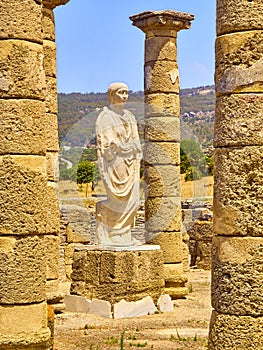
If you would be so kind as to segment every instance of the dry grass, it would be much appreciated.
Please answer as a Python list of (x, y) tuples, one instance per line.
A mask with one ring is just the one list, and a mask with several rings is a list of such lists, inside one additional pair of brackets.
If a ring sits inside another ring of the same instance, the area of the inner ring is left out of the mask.
[(199, 200), (197, 199), (207, 198), (212, 200), (213, 194), (213, 188), (214, 180), (213, 176), (207, 177), (205, 177), (199, 180), (193, 181), (189, 181), (185, 182), (184, 177), (184, 175), (181, 175), (182, 191), (182, 198), (183, 200), (188, 199)]
[[(193, 181), (189, 181), (185, 182), (184, 175), (181, 175), (182, 191), (182, 200), (188, 199), (209, 198), (213, 198), (213, 176), (205, 177), (200, 180)], [(90, 197), (94, 194), (105, 194), (105, 190), (103, 185), (101, 181), (99, 183), (96, 187), (93, 193), (91, 189), (91, 184), (84, 184), (81, 186), (71, 181), (59, 181), (59, 198), (68, 198), (76, 196), (81, 198), (86, 197)], [(143, 186), (141, 186), (141, 197), (143, 192)]]

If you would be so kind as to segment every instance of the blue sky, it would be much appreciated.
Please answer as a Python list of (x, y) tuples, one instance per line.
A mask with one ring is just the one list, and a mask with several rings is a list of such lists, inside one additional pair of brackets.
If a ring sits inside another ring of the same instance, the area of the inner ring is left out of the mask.
[(160, 10), (171, 9), (194, 14), (195, 18), (190, 29), (180, 31), (178, 35), (178, 59), (181, 87), (185, 88), (213, 84), (214, 66), (215, 16), (215, 0), (126, 0), (122, 1), (114, 0), (70, 0), (69, 4), (55, 8), (56, 29), (58, 79), (58, 91), (67, 93), (72, 92), (105, 92), (109, 84), (114, 81), (123, 81), (127, 83), (130, 89), (134, 91), (143, 90), (144, 38), (144, 33), (132, 25), (129, 16), (148, 10)]

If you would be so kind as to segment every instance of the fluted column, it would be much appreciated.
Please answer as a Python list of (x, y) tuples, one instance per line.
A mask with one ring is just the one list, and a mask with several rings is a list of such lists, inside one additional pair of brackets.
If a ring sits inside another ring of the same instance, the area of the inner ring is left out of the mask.
[(179, 77), (177, 59), (177, 33), (182, 29), (190, 29), (190, 21), (194, 19), (194, 15), (168, 10), (154, 12), (148, 11), (130, 17), (134, 25), (141, 29), (146, 35), (145, 46), (144, 87), (145, 91), (145, 151), (144, 156), (145, 168), (146, 200), (145, 204), (146, 228), (148, 241), (160, 245), (164, 253), (164, 266), (166, 291), (174, 298), (183, 297), (187, 292), (185, 285), (186, 279), (183, 274), (182, 259), (182, 231), (180, 168), (180, 124)]
[(217, 9), (216, 72), (215, 76), (216, 88), (216, 110), (214, 140), (215, 151), (214, 218), (213, 259), (212, 266), (212, 305), (214, 309), (210, 324), (209, 349), (243, 349), (262, 349), (263, 329), (263, 299), (262, 295), (263, 273), (263, 137), (262, 129), (263, 113), (263, 6), (262, 0), (239, 0), (217, 0)]

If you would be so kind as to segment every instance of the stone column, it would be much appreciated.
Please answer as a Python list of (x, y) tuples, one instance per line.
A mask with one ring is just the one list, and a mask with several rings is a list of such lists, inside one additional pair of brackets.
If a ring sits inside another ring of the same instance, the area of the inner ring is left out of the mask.
[(42, 7), (40, 3), (32, 0), (17, 1), (13, 0), (2, 0), (0, 11), (0, 64), (1, 68), (0, 77), (0, 108), (1, 112), (0, 135), (0, 200), (1, 204), (0, 217), (0, 349), (9, 349), (24, 349), (47, 349), (47, 342), (50, 337), (50, 332), (47, 326), (46, 279), (46, 266), (43, 237), (46, 232), (47, 216), (46, 194), (47, 189), (46, 170), (45, 111), (45, 75), (43, 67), (43, 38), (41, 16)]
[[(0, 8), (0, 64), (1, 68), (0, 77), (0, 108), (1, 112), (0, 135), (0, 289), (0, 349), (47, 349), (51, 348), (46, 297), (46, 235), (56, 232), (53, 228), (57, 221), (57, 212), (52, 209), (57, 207), (56, 198), (50, 194), (47, 178), (47, 153), (46, 130), (48, 124), (46, 120), (46, 81), (45, 70), (43, 66), (44, 50), (42, 11), (42, 1), (28, 0), (19, 1), (13, 0), (2, 0)], [(52, 240), (50, 250), (55, 246)]]
[(68, 2), (68, 0), (60, 1), (43, 0), (42, 16), (43, 36), (43, 47), (44, 57), (43, 64), (46, 82), (46, 88), (45, 111), (46, 111), (45, 120), (46, 150), (47, 174), (47, 195), (49, 207), (48, 216), (48, 222), (47, 233), (44, 238), (47, 256), (47, 283), (46, 287), (48, 303), (55, 306), (55, 312), (59, 312), (63, 308), (63, 304), (58, 304), (61, 300), (63, 296), (59, 291), (59, 268), (60, 246), (60, 239), (58, 235), (60, 228), (60, 213), (57, 195), (57, 183), (59, 179), (58, 158), (59, 145), (58, 144), (58, 113), (57, 96), (56, 73), (56, 54), (55, 31), (55, 21), (53, 9), (57, 6)]
[(155, 12), (148, 11), (130, 17), (134, 24), (146, 34), (145, 47), (145, 152), (144, 158), (145, 168), (146, 200), (145, 204), (146, 228), (148, 240), (155, 244), (159, 244), (164, 253), (164, 265), (166, 292), (174, 298), (182, 297), (188, 293), (185, 286), (186, 278), (183, 274), (182, 255), (182, 231), (180, 168), (180, 126), (179, 77), (177, 59), (177, 50), (176, 39), (179, 30), (190, 28), (190, 21), (194, 19), (194, 15), (168, 10)]
[(212, 305), (214, 309), (211, 317), (209, 343), (209, 349), (262, 349), (263, 329), (263, 299), (262, 295), (263, 275), (263, 137), (262, 129), (263, 113), (263, 6), (262, 0), (217, 0), (217, 9), (216, 72), (215, 76), (216, 88), (216, 113), (214, 138), (215, 154), (214, 217), (214, 226), (212, 274)]

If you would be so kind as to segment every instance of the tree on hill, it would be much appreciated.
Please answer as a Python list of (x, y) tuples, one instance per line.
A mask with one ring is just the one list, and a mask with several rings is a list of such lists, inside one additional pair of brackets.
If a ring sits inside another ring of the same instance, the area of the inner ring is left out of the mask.
[[(84, 160), (80, 162), (79, 163), (77, 169), (77, 176), (76, 181), (77, 179), (77, 184), (81, 184), (79, 185), (85, 184), (92, 183), (92, 189), (93, 191), (96, 185), (97, 185), (100, 178), (97, 164), (95, 164), (88, 160)], [(87, 195), (87, 185), (86, 187), (86, 197)]]
[(213, 161), (211, 156), (205, 156), (201, 149), (199, 143), (191, 139), (182, 140), (180, 147), (180, 170), (181, 174), (185, 174), (185, 181), (189, 181), (201, 179), (203, 176), (207, 176), (212, 174), (213, 168)]

